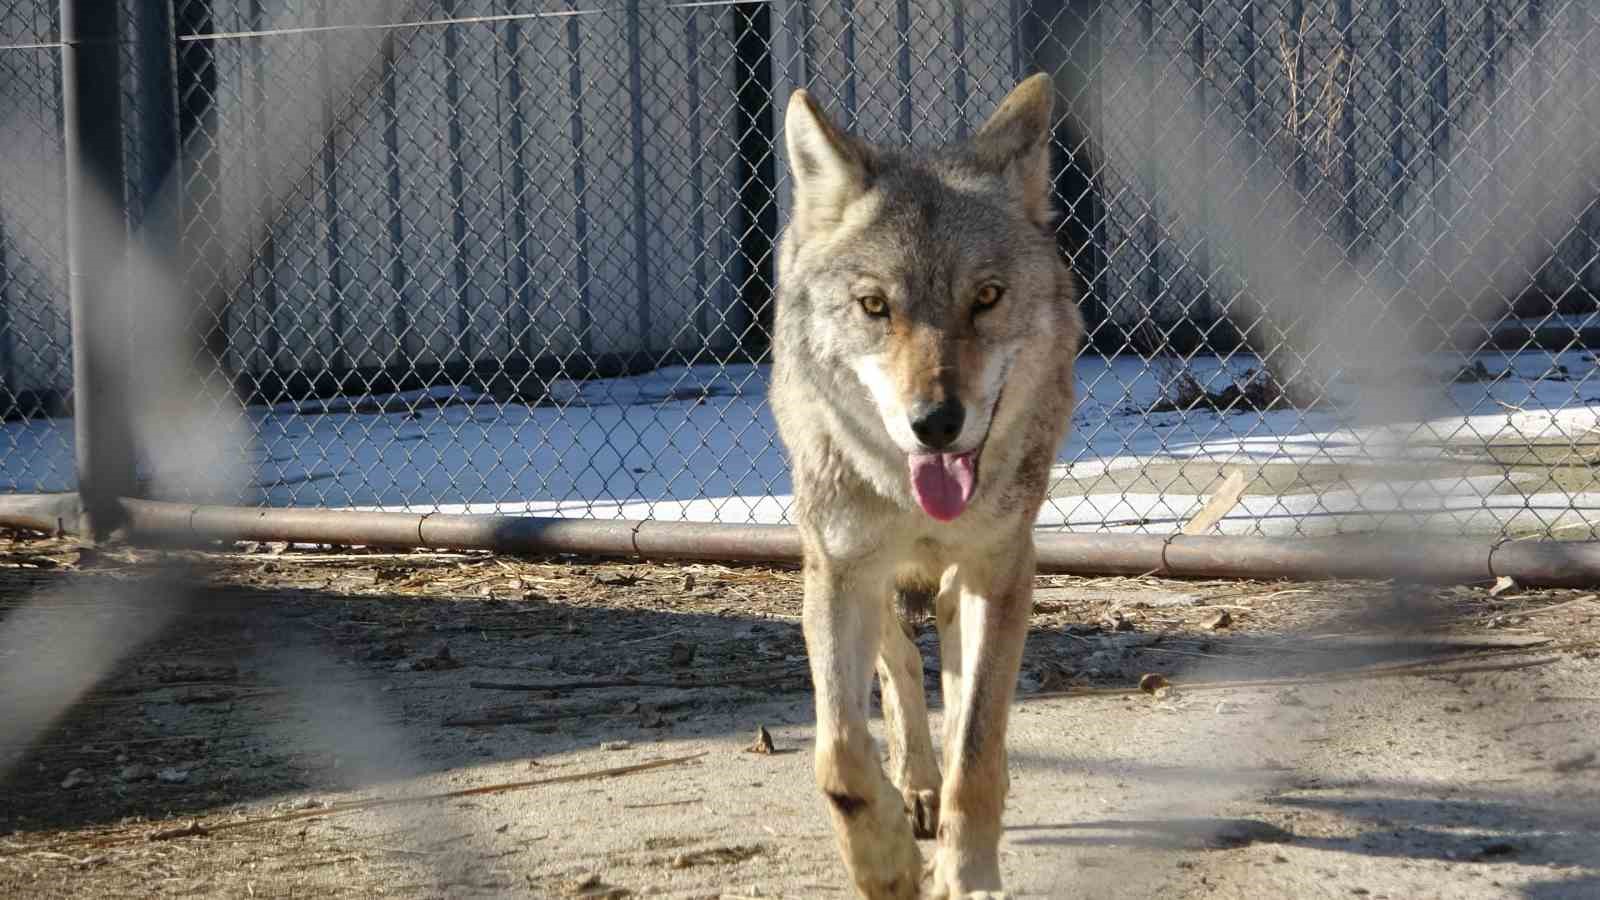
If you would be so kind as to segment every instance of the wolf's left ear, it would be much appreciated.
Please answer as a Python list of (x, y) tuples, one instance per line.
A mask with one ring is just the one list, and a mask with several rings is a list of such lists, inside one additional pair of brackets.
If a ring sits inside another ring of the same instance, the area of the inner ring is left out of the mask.
[(1054, 101), (1053, 83), (1046, 73), (1038, 73), (1021, 82), (1003, 101), (974, 137), (974, 144), (981, 163), (1005, 175), (1030, 219), (1042, 225), (1047, 224), (1051, 217), (1050, 143)]

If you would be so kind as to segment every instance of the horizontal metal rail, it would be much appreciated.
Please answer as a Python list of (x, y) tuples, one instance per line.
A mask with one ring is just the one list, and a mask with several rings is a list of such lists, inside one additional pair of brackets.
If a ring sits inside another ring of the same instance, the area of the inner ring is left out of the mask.
[[(521, 554), (567, 554), (648, 560), (800, 562), (802, 551), (799, 533), (793, 526), (580, 519), (490, 515), (420, 514), (328, 509), (267, 509), (123, 500), (129, 538), (137, 542), (186, 543), (264, 541), (355, 546), (473, 550)], [(1411, 535), (1406, 541), (1380, 535), (1277, 539), (1230, 536), (1048, 533), (1035, 536), (1038, 569), (1043, 573), (1257, 579), (1379, 578), (1452, 583), (1482, 582), (1506, 575), (1527, 586), (1574, 587), (1600, 585), (1600, 542), (1496, 541)], [(0, 498), (0, 525), (72, 533), (77, 525), (67, 511), (71, 494), (52, 498)]]

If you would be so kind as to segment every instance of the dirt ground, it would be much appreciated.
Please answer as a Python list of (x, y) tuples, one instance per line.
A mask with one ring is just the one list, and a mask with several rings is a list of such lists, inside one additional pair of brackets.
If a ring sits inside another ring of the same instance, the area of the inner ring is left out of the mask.
[[(0, 537), (0, 774), (0, 896), (849, 897), (811, 769), (812, 711), (799, 616), (799, 573), (785, 568), (631, 564), (249, 546), (207, 553), (84, 549), (64, 539)], [(1359, 583), (1255, 583), (1042, 577), (1013, 726), (1003, 867), (1015, 896), (1091, 898), (1450, 897), (1592, 898), (1600, 895), (1600, 604), (1594, 593)], [(939, 711), (935, 637), (920, 629), (936, 717)], [(1171, 686), (1142, 692), (1147, 674), (1160, 674)], [(750, 750), (763, 726), (773, 752)]]

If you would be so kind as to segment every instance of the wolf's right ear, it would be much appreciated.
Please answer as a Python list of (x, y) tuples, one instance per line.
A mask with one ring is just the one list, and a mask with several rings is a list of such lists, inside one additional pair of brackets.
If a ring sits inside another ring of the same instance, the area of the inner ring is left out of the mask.
[(865, 192), (867, 185), (867, 151), (864, 145), (840, 131), (828, 118), (804, 89), (797, 89), (791, 96), (785, 116), (785, 139), (791, 176), (794, 184), (795, 218), (802, 229), (808, 231), (828, 227), (837, 222), (846, 206)]

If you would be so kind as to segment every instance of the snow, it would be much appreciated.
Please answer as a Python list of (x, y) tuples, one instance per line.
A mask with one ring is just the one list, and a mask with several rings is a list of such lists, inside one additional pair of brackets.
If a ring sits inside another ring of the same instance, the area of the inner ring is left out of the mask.
[[(553, 384), (548, 401), (532, 407), (450, 387), (395, 395), (280, 405), (243, 411), (259, 438), (247, 455), (256, 479), (242, 503), (414, 511), (481, 512), (745, 523), (785, 523), (791, 487), (765, 398), (769, 372), (764, 366), (672, 367), (634, 377)], [(1056, 475), (1081, 486), (1099, 475), (1143, 467), (1204, 463), (1245, 468), (1451, 459), (1463, 447), (1545, 440), (1575, 441), (1600, 426), (1594, 360), (1587, 352), (1475, 355), (1495, 380), (1449, 383), (1463, 360), (1442, 355), (1419, 367), (1435, 387), (1406, 391), (1392, 383), (1338, 385), (1337, 395), (1349, 405), (1315, 410), (1144, 413), (1163, 393), (1163, 379), (1183, 370), (1214, 391), (1259, 365), (1250, 355), (1150, 363), (1136, 357), (1084, 358), (1078, 368), (1080, 400), (1071, 437), (1058, 455)], [(1475, 474), (1471, 477), (1336, 481), (1318, 492), (1246, 497), (1218, 526), (1223, 533), (1296, 534), (1396, 525), (1464, 531), (1541, 530), (1581, 521), (1600, 508), (1600, 494), (1565, 495), (1537, 477)], [(1205, 485), (1167, 478), (1184, 490), (1121, 491), (1108, 479), (1089, 496), (1057, 495), (1039, 515), (1041, 528), (1171, 532), (1204, 501)], [(0, 434), (11, 450), (0, 459), (0, 474), (15, 490), (70, 489), (70, 420), (5, 424)]]

